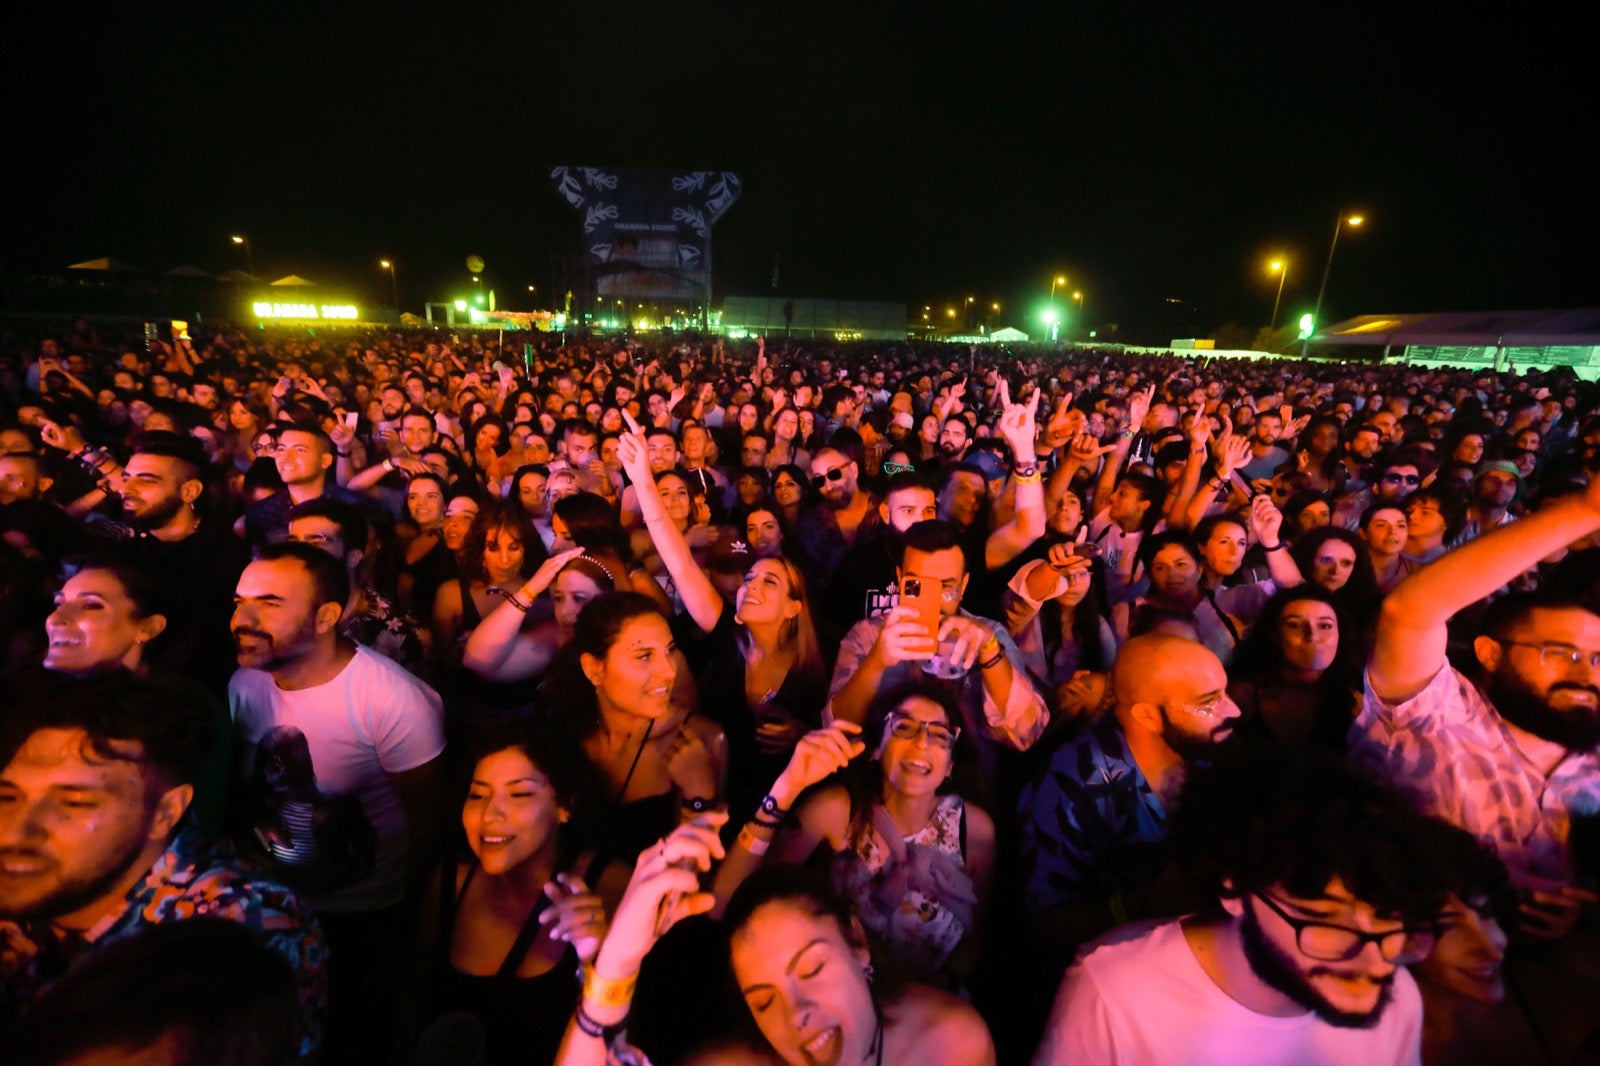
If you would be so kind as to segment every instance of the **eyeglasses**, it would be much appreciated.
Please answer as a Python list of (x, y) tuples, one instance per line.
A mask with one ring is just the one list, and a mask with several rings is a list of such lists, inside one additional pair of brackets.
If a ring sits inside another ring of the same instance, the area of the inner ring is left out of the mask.
[(850, 464), (846, 463), (829, 469), (822, 473), (813, 475), (812, 482), (814, 487), (821, 488), (825, 482), (837, 482), (843, 477), (843, 470)]
[(1537, 649), (1541, 664), (1549, 668), (1564, 669), (1579, 665), (1586, 664), (1592, 669), (1600, 669), (1600, 651), (1592, 651), (1561, 643), (1537, 643), (1507, 640), (1496, 638), (1497, 642), (1504, 645)]
[(937, 747), (951, 748), (960, 734), (960, 729), (940, 722), (924, 722), (904, 714), (892, 713), (886, 717), (887, 732), (896, 739), (913, 741), (925, 733), (930, 744)]
[(1422, 961), (1432, 950), (1438, 939), (1437, 927), (1396, 929), (1385, 932), (1364, 932), (1338, 925), (1293, 917), (1279, 902), (1264, 894), (1256, 894), (1258, 899), (1294, 929), (1298, 951), (1312, 959), (1329, 962), (1344, 962), (1357, 958), (1369, 942), (1377, 944), (1381, 955), (1386, 961), (1399, 965), (1408, 965)]
[(341, 542), (337, 535), (315, 533), (289, 537), (293, 542), (310, 544), (320, 547), (324, 547)]
[(891, 476), (903, 472), (908, 473), (916, 471), (914, 465), (907, 463), (908, 464), (892, 463), (887, 462), (882, 464), (882, 472), (886, 475)]
[(1420, 484), (1421, 480), (1420, 476), (1415, 474), (1405, 475), (1392, 472), (1384, 474), (1382, 482), (1389, 484), (1403, 484), (1415, 486)]

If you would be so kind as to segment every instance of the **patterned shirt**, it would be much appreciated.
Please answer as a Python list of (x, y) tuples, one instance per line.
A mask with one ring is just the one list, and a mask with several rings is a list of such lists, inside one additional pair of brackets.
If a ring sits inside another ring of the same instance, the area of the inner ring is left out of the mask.
[(1499, 714), (1470, 680), (1447, 664), (1413, 699), (1393, 704), (1380, 700), (1367, 683), (1361, 712), (1349, 735), (1352, 757), (1408, 791), (1431, 813), (1472, 833), (1499, 855), (1520, 888), (1549, 889), (1571, 883), (1566, 847), (1573, 806), (1586, 811), (1600, 804), (1600, 751), (1572, 752), (1547, 777), (1524, 753)]
[(1105, 713), (1055, 752), (1042, 775), (1022, 792), (1019, 806), (1024, 864), (1028, 872), (1024, 900), (1036, 915), (1058, 905), (1092, 901), (1151, 884), (1166, 863), (1167, 814), (1159, 797), (1133, 759), (1119, 721)]
[(62, 976), (73, 963), (97, 948), (136, 934), (151, 925), (194, 917), (220, 918), (240, 923), (262, 938), (267, 947), (285, 959), (295, 975), (299, 1002), (298, 1054), (308, 1055), (319, 1047), (326, 1008), (326, 943), (311, 909), (284, 886), (258, 878), (253, 870), (234, 858), (226, 843), (209, 849), (201, 846), (197, 829), (183, 830), (119, 905), (83, 934), (62, 938), (46, 920), (19, 925), (0, 921), (0, 971), (8, 974), (3, 987), (7, 1015), (16, 1013), (39, 996), (48, 984)]

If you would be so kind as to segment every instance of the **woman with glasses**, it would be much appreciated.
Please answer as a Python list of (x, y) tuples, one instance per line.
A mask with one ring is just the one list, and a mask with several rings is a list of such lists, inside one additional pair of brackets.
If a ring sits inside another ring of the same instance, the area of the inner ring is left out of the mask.
[[(983, 922), (994, 873), (994, 825), (988, 814), (962, 796), (976, 794), (973, 787), (956, 787), (975, 763), (960, 727), (962, 716), (947, 686), (920, 678), (882, 694), (869, 708), (864, 732), (844, 721), (806, 736), (739, 837), (717, 877), (714, 891), (722, 901), (768, 856), (775, 863), (803, 863), (825, 844), (831, 853), (830, 879), (889, 953), (913, 978), (955, 988), (967, 981), (980, 953)], [(801, 795), (847, 766), (839, 780)]]

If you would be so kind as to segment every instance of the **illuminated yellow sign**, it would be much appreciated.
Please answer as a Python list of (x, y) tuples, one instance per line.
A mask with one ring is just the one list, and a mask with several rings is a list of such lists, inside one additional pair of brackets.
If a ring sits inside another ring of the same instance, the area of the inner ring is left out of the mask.
[(251, 305), (253, 313), (259, 318), (314, 320), (348, 320), (353, 321), (358, 319), (358, 308), (354, 305), (323, 305), (304, 303), (282, 303), (256, 302)]

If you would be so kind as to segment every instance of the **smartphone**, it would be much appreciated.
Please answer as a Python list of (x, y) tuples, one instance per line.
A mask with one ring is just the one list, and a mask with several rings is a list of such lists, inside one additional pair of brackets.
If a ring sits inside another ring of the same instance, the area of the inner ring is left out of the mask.
[(918, 577), (904, 577), (901, 582), (899, 603), (916, 611), (920, 622), (927, 628), (930, 640), (937, 641), (942, 618), (941, 603), (941, 587), (936, 583), (927, 582)]
[(145, 343), (147, 352), (154, 352), (159, 341), (160, 335), (160, 326), (154, 322), (146, 322), (144, 325), (144, 331)]
[(356, 427), (358, 419), (358, 412), (350, 411), (344, 415), (344, 422), (347, 427), (353, 429)]
[(188, 329), (188, 322), (179, 320), (172, 320), (170, 324), (171, 334), (174, 340), (190, 341), (190, 337)]

